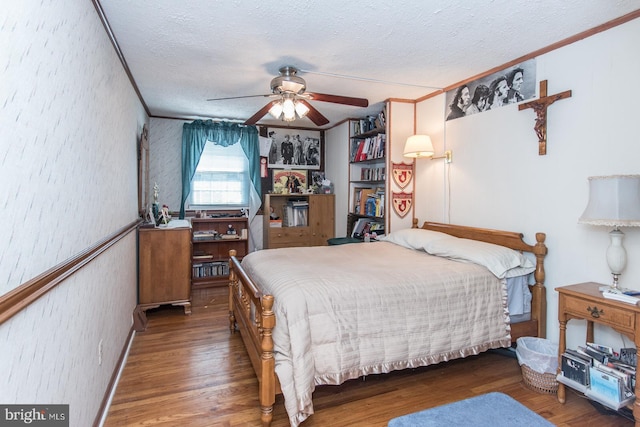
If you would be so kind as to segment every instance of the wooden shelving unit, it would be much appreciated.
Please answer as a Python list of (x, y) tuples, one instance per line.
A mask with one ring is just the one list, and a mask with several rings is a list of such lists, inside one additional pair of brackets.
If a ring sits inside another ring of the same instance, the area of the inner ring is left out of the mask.
[[(271, 248), (309, 246), (320, 246), (328, 244), (327, 240), (335, 237), (335, 196), (331, 194), (266, 194), (264, 202), (264, 230), (263, 245), (265, 249)], [(287, 226), (287, 204), (301, 202), (302, 207), (307, 202), (306, 221), (298, 222), (296, 226)], [(271, 220), (271, 211), (279, 220)]]
[(388, 213), (388, 201), (387, 188), (388, 166), (387, 162), (388, 144), (386, 137), (386, 128), (378, 127), (359, 133), (362, 125), (362, 121), (352, 121), (351, 126), (349, 169), (349, 214), (347, 232), (349, 236), (354, 224), (359, 218), (370, 218), (386, 227), (386, 217)]
[[(191, 261), (191, 282), (192, 288), (201, 288), (223, 286), (228, 285), (229, 271), (229, 250), (235, 249), (239, 260), (248, 253), (248, 221), (247, 217), (222, 216), (215, 218), (195, 218), (191, 219), (192, 229), (192, 237), (193, 255)], [(228, 235), (229, 225), (236, 231), (236, 235)]]

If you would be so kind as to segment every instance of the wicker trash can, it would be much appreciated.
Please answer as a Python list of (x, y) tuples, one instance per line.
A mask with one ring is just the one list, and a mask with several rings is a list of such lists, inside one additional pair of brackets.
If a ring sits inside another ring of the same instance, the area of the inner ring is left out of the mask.
[(556, 394), (558, 389), (557, 373), (558, 361), (558, 346), (550, 341), (542, 338), (530, 337), (522, 337), (517, 340), (516, 354), (521, 367), (524, 385), (528, 388), (534, 391), (545, 394)]

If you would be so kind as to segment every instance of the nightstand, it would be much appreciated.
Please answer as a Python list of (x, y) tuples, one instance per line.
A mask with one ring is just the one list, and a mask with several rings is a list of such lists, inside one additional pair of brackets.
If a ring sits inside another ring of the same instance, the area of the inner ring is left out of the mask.
[[(583, 319), (587, 321), (586, 342), (594, 342), (594, 324), (598, 323), (609, 327), (633, 340), (636, 346), (640, 349), (640, 307), (632, 304), (605, 299), (598, 288), (605, 285), (591, 282), (555, 288), (559, 292), (558, 315), (560, 331), (559, 342), (559, 362), (561, 361), (561, 355), (566, 351), (566, 330), (567, 322), (571, 319)], [(636, 397), (633, 407), (635, 426), (640, 427), (640, 381), (637, 381), (634, 392)], [(560, 382), (557, 395), (559, 403), (564, 403), (566, 396), (565, 385)], [(558, 373), (559, 375), (561, 368), (559, 363)]]

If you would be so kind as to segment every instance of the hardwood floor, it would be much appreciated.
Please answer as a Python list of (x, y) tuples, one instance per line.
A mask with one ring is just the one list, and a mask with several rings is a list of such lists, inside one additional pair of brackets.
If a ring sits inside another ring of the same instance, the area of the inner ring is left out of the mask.
[[(226, 288), (193, 290), (192, 315), (186, 316), (182, 308), (169, 306), (147, 311), (148, 323), (147, 330), (136, 335), (104, 425), (108, 427), (125, 426), (260, 426), (260, 414), (257, 396), (258, 385), (240, 336), (229, 332)], [(342, 386), (319, 386), (314, 393), (315, 414), (303, 423), (301, 427), (335, 426), (384, 427), (391, 418), (493, 391), (504, 392), (558, 426), (581, 426), (616, 427), (634, 426), (633, 422), (618, 415), (600, 414), (586, 399), (568, 389), (566, 404), (560, 405), (554, 395), (546, 395), (531, 391), (523, 386), (520, 368), (516, 359), (495, 353), (485, 353), (481, 355), (431, 366), (349, 381)], [(282, 396), (277, 396), (272, 427), (288, 427)]]

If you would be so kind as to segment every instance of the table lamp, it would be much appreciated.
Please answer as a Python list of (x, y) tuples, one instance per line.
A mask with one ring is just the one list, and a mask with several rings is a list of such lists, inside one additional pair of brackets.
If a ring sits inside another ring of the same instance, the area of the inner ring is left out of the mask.
[(621, 292), (617, 282), (626, 265), (627, 257), (623, 242), (624, 234), (619, 227), (640, 227), (640, 175), (614, 175), (612, 176), (595, 176), (589, 177), (589, 200), (586, 208), (578, 222), (584, 224), (614, 227), (610, 234), (610, 244), (606, 252), (607, 263), (613, 276), (613, 282), (610, 289), (615, 292)]

